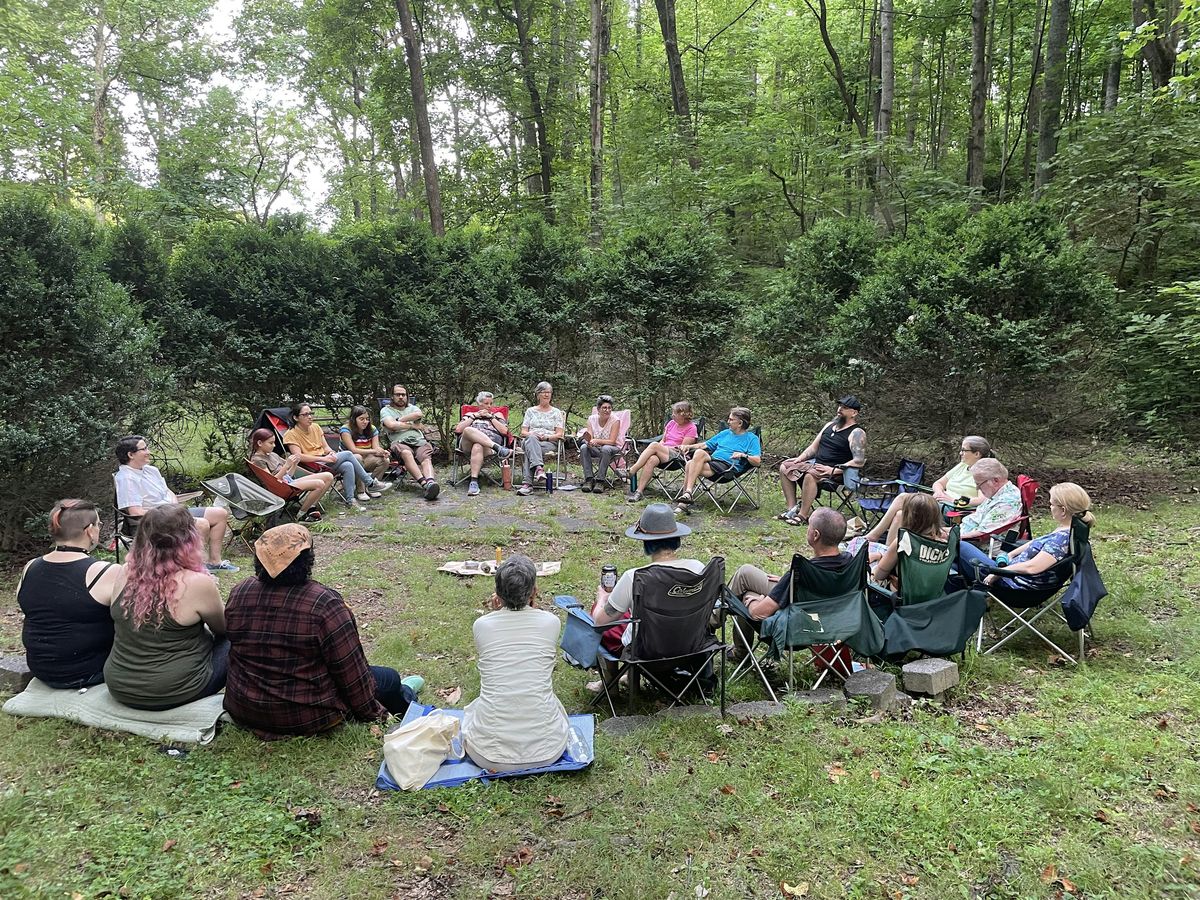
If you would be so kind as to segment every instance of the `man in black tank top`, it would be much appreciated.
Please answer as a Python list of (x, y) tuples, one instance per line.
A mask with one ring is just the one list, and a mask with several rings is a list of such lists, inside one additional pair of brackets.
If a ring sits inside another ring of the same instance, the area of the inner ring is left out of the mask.
[[(781, 486), (788, 509), (778, 517), (790, 524), (807, 524), (822, 479), (845, 479), (849, 487), (857, 483), (858, 474), (865, 463), (865, 431), (856, 423), (862, 406), (855, 396), (849, 395), (839, 400), (835, 418), (822, 429), (807, 448), (797, 457), (784, 461), (779, 468)], [(797, 496), (797, 483), (799, 483), (799, 500)]]

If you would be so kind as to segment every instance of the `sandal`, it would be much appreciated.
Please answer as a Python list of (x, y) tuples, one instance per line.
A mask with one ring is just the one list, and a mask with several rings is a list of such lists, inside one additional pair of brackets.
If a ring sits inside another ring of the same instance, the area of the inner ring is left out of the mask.
[(807, 526), (809, 523), (807, 518), (799, 515), (794, 515), (783, 519), (786, 524), (792, 526)]
[(684, 505), (689, 505), (693, 503), (694, 499), (691, 493), (687, 492), (680, 494), (676, 499), (676, 503)]
[(793, 506), (774, 517), (778, 520), (786, 522), (790, 519), (795, 517), (798, 509), (798, 506)]

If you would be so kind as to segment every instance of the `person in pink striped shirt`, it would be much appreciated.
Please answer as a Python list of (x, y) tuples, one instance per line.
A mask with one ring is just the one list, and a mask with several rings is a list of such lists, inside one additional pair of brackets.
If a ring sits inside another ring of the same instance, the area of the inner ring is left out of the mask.
[[(628, 469), (627, 477), (632, 477), (644, 469), (646, 473), (638, 479), (641, 486), (649, 484), (657, 467), (668, 463), (673, 460), (684, 461), (679, 447), (684, 444), (695, 441), (697, 437), (697, 428), (693, 420), (693, 413), (691, 405), (687, 400), (673, 403), (671, 417), (666, 424), (663, 436), (649, 445), (641, 454), (636, 462)], [(627, 495), (628, 502), (637, 502), (643, 499), (644, 492), (640, 487)]]

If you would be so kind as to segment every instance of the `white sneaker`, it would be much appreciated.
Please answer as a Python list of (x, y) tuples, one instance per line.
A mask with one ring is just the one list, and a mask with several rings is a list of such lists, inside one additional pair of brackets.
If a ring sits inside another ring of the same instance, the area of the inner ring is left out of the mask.
[(377, 480), (371, 485), (370, 490), (379, 494), (384, 494), (393, 490), (396, 486), (396, 482), (382, 482)]
[(361, 503), (369, 502), (371, 498), (369, 493), (365, 491), (355, 494), (355, 499)]

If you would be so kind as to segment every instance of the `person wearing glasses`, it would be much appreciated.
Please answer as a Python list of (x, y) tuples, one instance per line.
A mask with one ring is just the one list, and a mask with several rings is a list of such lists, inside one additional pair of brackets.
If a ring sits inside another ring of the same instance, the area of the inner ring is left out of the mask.
[(469, 480), (467, 496), (474, 497), (480, 493), (479, 479), (485, 457), (493, 452), (502, 461), (509, 457), (513, 451), (505, 444), (509, 438), (509, 425), (503, 412), (494, 405), (494, 394), (488, 391), (480, 391), (475, 398), (476, 410), (465, 413), (453, 430), (458, 437), (458, 449), (469, 457)]
[[(607, 472), (614, 458), (620, 451), (620, 423), (613, 415), (614, 400), (610, 395), (601, 394), (596, 401), (597, 414), (589, 417), (587, 426), (580, 436), (580, 456), (585, 479), (581, 489), (585, 492), (604, 493), (607, 486)], [(598, 461), (599, 472), (594, 471)]]
[(315, 423), (311, 406), (306, 403), (293, 407), (294, 426), (284, 434), (283, 441), (289, 452), (297, 456), (301, 464), (316, 464), (327, 467), (342, 479), (348, 504), (359, 512), (366, 508), (356, 504), (379, 498), (395, 486), (391, 483), (386, 483), (376, 480), (366, 471), (357, 455), (349, 450), (331, 451), (326, 442), (322, 428)]
[(389, 451), (393, 459), (402, 464), (407, 472), (423, 490), (424, 498), (431, 501), (437, 498), (440, 488), (435, 478), (432, 462), (433, 448), (419, 427), (424, 412), (410, 401), (406, 386), (397, 383), (393, 388), (389, 402), (381, 409), (380, 424), (389, 437)]
[[(971, 511), (979, 507), (986, 498), (979, 492), (971, 475), (971, 468), (982, 459), (993, 457), (990, 443), (984, 437), (974, 435), (963, 438), (960, 447), (959, 462), (932, 485), (932, 497), (947, 510)], [(870, 542), (883, 541), (889, 545), (894, 542), (900, 529), (906, 527), (903, 514), (906, 504), (921, 494), (914, 492), (898, 494), (879, 523), (863, 536)]]
[[(1089, 494), (1076, 483), (1066, 482), (1054, 485), (1050, 491), (1050, 512), (1056, 526), (1053, 531), (1030, 541), (1011, 551), (1003, 575), (990, 575), (984, 580), (989, 584), (1000, 582), (1006, 587), (1017, 590), (1046, 590), (1060, 588), (1071, 573), (1061, 570), (1052, 573), (1053, 567), (1070, 554), (1070, 529), (1073, 518), (1078, 515), (1089, 528), (1095, 523)], [(976, 562), (993, 567), (997, 564), (987, 554), (970, 544), (962, 543), (959, 550), (958, 571), (969, 579), (974, 578)]]
[(534, 483), (541, 483), (545, 476), (544, 458), (546, 453), (556, 450), (565, 433), (565, 413), (552, 405), (553, 387), (549, 382), (541, 381), (535, 387), (536, 405), (526, 408), (521, 427), (521, 439), (524, 450), (523, 479), (517, 493), (525, 496), (532, 492)]
[(981, 540), (1001, 526), (1019, 517), (1022, 509), (1020, 490), (1010, 481), (1007, 468), (996, 458), (983, 458), (971, 466), (971, 476), (978, 492), (984, 498), (975, 511), (963, 519), (960, 525), (960, 537), (962, 542)]
[(54, 689), (78, 689), (98, 684), (104, 681), (103, 668), (112, 646), (114, 630), (109, 608), (114, 599), (116, 581), (123, 567), (90, 556), (100, 540), (101, 518), (94, 502), (68, 498), (57, 502), (50, 513), (49, 530), (55, 549), (28, 563), (23, 570), (15, 593), (24, 617), (22, 636), (28, 666), (33, 676)]
[(760, 438), (749, 430), (751, 423), (751, 411), (744, 407), (733, 407), (727, 418), (727, 428), (706, 441), (687, 444), (680, 447), (681, 452), (694, 451), (686, 464), (684, 489), (677, 498), (676, 514), (686, 514), (694, 501), (693, 492), (700, 477), (712, 478), (721, 476), (732, 470), (739, 475), (745, 472), (752, 466), (760, 466), (762, 450)]
[[(161, 506), (183, 504), (201, 495), (199, 491), (178, 496), (170, 490), (159, 470), (150, 464), (151, 454), (145, 436), (131, 435), (120, 438), (115, 447), (115, 455), (120, 465), (114, 477), (118, 507), (131, 517), (141, 518), (150, 510)], [(239, 568), (221, 557), (222, 542), (228, 525), (228, 512), (225, 508), (189, 506), (188, 510), (207, 549), (207, 561), (205, 565), (209, 572), (237, 572)]]

